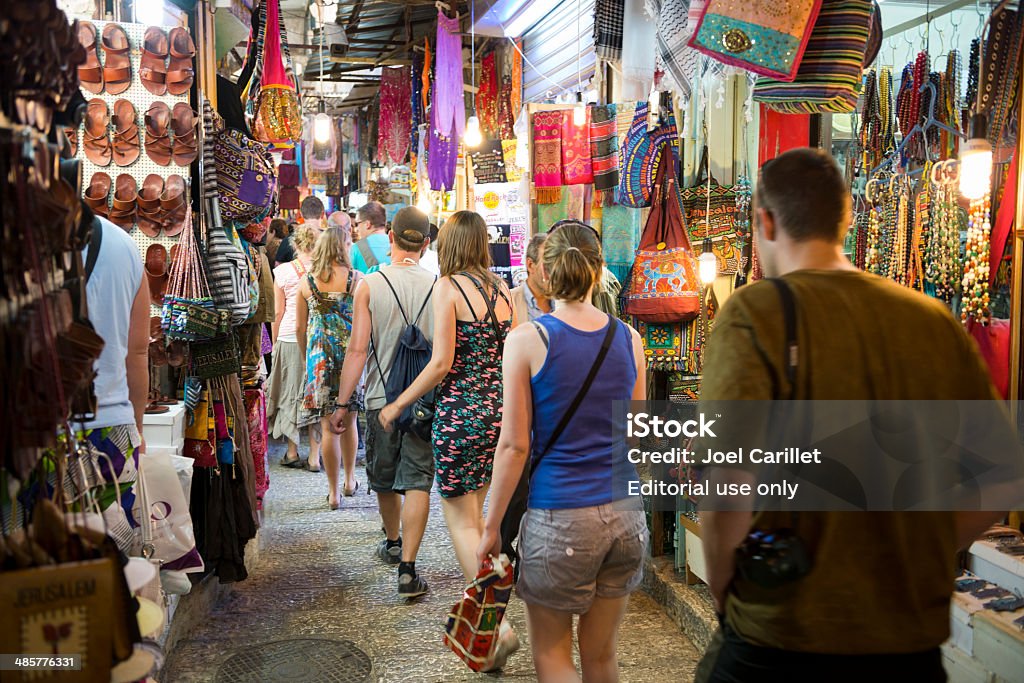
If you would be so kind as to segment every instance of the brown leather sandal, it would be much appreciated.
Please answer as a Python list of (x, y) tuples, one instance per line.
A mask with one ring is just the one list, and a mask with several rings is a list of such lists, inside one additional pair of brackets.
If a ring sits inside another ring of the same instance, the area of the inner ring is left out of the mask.
[(162, 245), (157, 243), (149, 246), (146, 252), (145, 263), (145, 273), (152, 303), (158, 306), (162, 305), (169, 277), (168, 254), (166, 248)]
[(119, 99), (115, 102), (112, 119), (115, 129), (113, 136), (113, 161), (120, 166), (126, 166), (135, 162), (140, 157), (140, 139), (136, 111), (134, 105), (126, 99)]
[(198, 123), (197, 114), (188, 103), (180, 102), (174, 105), (171, 116), (171, 127), (174, 133), (173, 148), (173, 161), (179, 166), (188, 166), (198, 157), (198, 146), (196, 137)]
[(184, 180), (180, 175), (172, 174), (165, 180), (164, 191), (161, 195), (160, 200), (161, 209), (163, 213), (163, 225), (166, 236), (176, 236), (182, 232), (188, 206), (186, 194), (186, 185)]
[(140, 80), (145, 88), (151, 93), (157, 96), (164, 96), (167, 91), (167, 60), (169, 45), (167, 34), (161, 28), (153, 26), (146, 29), (144, 39), (139, 69)]
[(109, 217), (111, 221), (129, 233), (135, 224), (137, 209), (137, 183), (133, 176), (123, 172), (116, 179), (111, 211)]
[(194, 69), (193, 62), (196, 52), (195, 45), (187, 29), (180, 27), (174, 27), (168, 34), (170, 56), (167, 69), (167, 91), (172, 95), (182, 95), (188, 92), (194, 82)]
[(86, 190), (84, 197), (84, 201), (88, 205), (95, 215), (109, 219), (109, 209), (108, 202), (112, 181), (109, 175), (104, 172), (95, 172), (90, 180), (89, 186)]
[(102, 35), (102, 46), (105, 53), (103, 76), (107, 93), (113, 95), (121, 94), (131, 86), (131, 71), (130, 44), (126, 33), (120, 25), (113, 23), (109, 23), (104, 27)]
[(106, 166), (110, 164), (112, 157), (112, 147), (109, 135), (109, 126), (110, 118), (107, 103), (100, 98), (93, 98), (88, 102), (85, 119), (84, 146), (86, 157), (95, 164), (101, 166)]
[(154, 163), (163, 166), (167, 166), (171, 163), (172, 153), (172, 145), (168, 130), (171, 119), (171, 113), (169, 107), (164, 102), (158, 101), (152, 104), (145, 115), (145, 146), (147, 154)]
[(78, 127), (72, 128), (64, 128), (63, 131), (69, 145), (71, 157), (76, 157), (78, 152)]
[(91, 22), (83, 21), (78, 26), (78, 38), (86, 53), (85, 63), (77, 67), (80, 85), (93, 94), (100, 94), (104, 89), (103, 71), (100, 62), (97, 47), (97, 29)]
[(164, 181), (162, 177), (156, 174), (150, 174), (144, 180), (139, 192), (137, 202), (138, 211), (137, 216), (138, 227), (144, 234), (152, 238), (157, 238), (163, 226), (160, 199), (164, 189)]

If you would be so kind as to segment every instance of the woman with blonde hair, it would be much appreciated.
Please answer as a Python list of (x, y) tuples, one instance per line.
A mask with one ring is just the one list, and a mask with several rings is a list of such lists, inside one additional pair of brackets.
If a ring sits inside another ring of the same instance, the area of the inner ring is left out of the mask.
[[(279, 264), (274, 270), (275, 318), (272, 327), (273, 352), (270, 376), (268, 382), (268, 431), (271, 438), (287, 437), (288, 447), (282, 465), (316, 472), (320, 471), (320, 450), (319, 439), (312, 429), (309, 433), (310, 447), (306, 460), (299, 456), (301, 409), (302, 396), (305, 386), (304, 350), (299, 347), (297, 333), (297, 298), (299, 286), (312, 266), (312, 254), (321, 230), (317, 227), (306, 224), (297, 227), (291, 239), (296, 252), (296, 259)], [(305, 313), (300, 318), (305, 325)]]
[(337, 434), (330, 427), (330, 418), (336, 409), (342, 370), (352, 326), (353, 295), (362, 275), (353, 269), (348, 255), (351, 244), (350, 229), (330, 226), (319, 238), (312, 256), (312, 267), (299, 287), (297, 302), (297, 334), (299, 346), (305, 358), (305, 381), (302, 402), (303, 413), (302, 422), (321, 434), (321, 450), (329, 484), (328, 504), (332, 510), (340, 508), (340, 498), (338, 494), (339, 454), (345, 477), (343, 494), (352, 497), (359, 486), (355, 478), (355, 464), (357, 445), (356, 417), (363, 408), (362, 390), (358, 387), (347, 405), (349, 423), (343, 434)]
[(558, 224), (549, 233), (541, 261), (548, 292), (556, 302), (555, 311), (514, 329), (509, 335), (504, 360), (504, 414), (496, 455), (488, 515), (477, 553), (478, 562), (501, 550), (501, 521), (524, 468), (531, 467), (528, 508), (520, 529), (517, 593), (527, 606), (528, 629), (539, 681), (580, 681), (573, 659), (573, 617), (580, 615), (576, 634), (584, 681), (619, 681), (616, 653), (618, 632), (630, 594), (640, 585), (648, 535), (640, 499), (630, 498), (626, 483), (637, 478), (623, 446), (615, 443), (614, 402), (645, 400), (645, 360), (638, 332), (590, 303), (603, 274), (603, 260), (598, 236), (591, 227), (575, 221)]
[[(434, 328), (432, 358), (420, 375), (396, 400), (381, 411), (380, 421), (387, 429), (404, 409), (435, 388), (435, 414), (432, 431), (437, 483), (442, 499), (442, 507), (456, 553), (467, 582), (476, 577), (478, 566), (474, 555), (483, 530), (483, 505), (491, 478), (494, 453), (501, 424), (501, 357), (513, 313), (507, 285), (490, 271), (491, 263), (487, 227), (481, 215), (463, 210), (452, 215), (438, 233), (438, 257), (441, 274), (433, 294)], [(508, 654), (519, 646), (514, 633), (504, 628), (503, 645), (491, 668), (500, 668)]]

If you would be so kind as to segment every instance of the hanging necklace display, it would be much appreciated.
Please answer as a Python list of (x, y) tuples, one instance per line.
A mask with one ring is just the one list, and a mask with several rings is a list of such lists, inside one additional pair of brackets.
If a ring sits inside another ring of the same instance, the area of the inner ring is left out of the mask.
[(962, 283), (961, 320), (965, 323), (972, 320), (986, 326), (990, 319), (989, 267), (991, 226), (990, 221), (990, 205), (991, 195), (987, 192), (984, 197), (972, 201), (970, 206)]
[(901, 285), (906, 285), (907, 265), (907, 256), (910, 243), (909, 235), (912, 218), (911, 195), (910, 181), (904, 176), (896, 176), (890, 182), (890, 189), (891, 201), (895, 206), (895, 223), (892, 227), (892, 235), (891, 248), (889, 255), (887, 274), (889, 278)]
[(865, 169), (872, 169), (881, 163), (882, 152), (881, 145), (881, 134), (882, 122), (878, 78), (875, 70), (871, 69), (866, 72), (863, 81), (863, 87), (861, 115), (861, 127), (859, 135), (859, 142), (861, 149), (861, 167)]
[(885, 197), (888, 188), (887, 181), (872, 178), (868, 183), (866, 188), (865, 197), (870, 206), (868, 213), (868, 222), (865, 240), (865, 253), (864, 268), (868, 273), (881, 274), (882, 252), (882, 230), (884, 222), (884, 207), (886, 203)]
[[(981, 41), (977, 38), (971, 41), (971, 48), (969, 57), (967, 87), (965, 102), (969, 106), (961, 106), (961, 111), (963, 111), (965, 116), (969, 115), (968, 110), (977, 100), (977, 96), (979, 79), (980, 57), (980, 49)], [(966, 121), (962, 121), (961, 125), (961, 129), (966, 128)]]
[[(865, 270), (866, 264), (868, 233), (870, 228), (871, 214), (871, 208), (867, 206), (867, 210), (862, 210), (866, 207), (861, 206), (861, 210), (856, 213), (854, 221), (855, 238), (853, 254), (853, 261), (855, 266), (861, 270)], [(864, 198), (858, 198), (858, 201), (863, 202)]]
[(882, 67), (879, 76), (879, 106), (881, 122), (880, 139), (880, 146), (884, 155), (896, 148), (895, 137), (895, 126), (892, 92), (893, 85), (892, 78), (892, 71), (890, 67)]
[(958, 167), (955, 162), (947, 161), (935, 165), (929, 175), (931, 189), (930, 226), (926, 250), (926, 279), (933, 289), (933, 296), (948, 303), (952, 302), (959, 292), (962, 274), (961, 243), (962, 213), (958, 205)]
[(907, 286), (916, 289), (923, 290), (925, 277), (924, 270), (924, 251), (926, 247), (931, 229), (930, 217), (931, 195), (931, 187), (929, 182), (932, 166), (931, 161), (924, 165), (920, 189), (915, 200), (913, 228), (911, 239), (911, 253), (908, 267)]
[[(945, 119), (944, 123), (959, 131), (963, 130), (961, 119), (961, 106), (960, 97), (962, 77), (962, 67), (960, 53), (954, 49), (947, 56), (944, 78), (944, 95), (941, 110)], [(959, 138), (943, 131), (942, 158), (949, 159), (956, 158), (959, 150)]]

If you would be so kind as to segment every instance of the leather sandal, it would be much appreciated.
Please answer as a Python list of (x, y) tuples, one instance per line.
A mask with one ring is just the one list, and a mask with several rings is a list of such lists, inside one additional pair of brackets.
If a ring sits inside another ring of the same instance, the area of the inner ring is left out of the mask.
[(160, 199), (164, 189), (164, 179), (156, 174), (150, 174), (144, 180), (138, 194), (137, 205), (137, 221), (139, 229), (146, 235), (152, 238), (157, 238), (163, 226)]
[(112, 120), (115, 127), (113, 138), (113, 161), (120, 166), (126, 166), (135, 162), (140, 157), (140, 139), (136, 111), (134, 105), (126, 99), (118, 99), (114, 105)]
[(145, 273), (152, 303), (158, 306), (162, 305), (169, 277), (168, 252), (162, 244), (152, 244), (147, 248), (145, 260)]
[(169, 412), (170, 408), (166, 406), (159, 405), (155, 403), (149, 403), (143, 412), (147, 415), (161, 414)]
[(100, 94), (104, 89), (103, 71), (100, 65), (97, 42), (97, 29), (91, 22), (83, 21), (78, 26), (78, 38), (86, 53), (86, 61), (78, 67), (78, 75), (81, 86), (93, 94)]
[(167, 69), (167, 91), (172, 95), (182, 95), (188, 92), (192, 86), (194, 78), (194, 69), (193, 62), (196, 51), (195, 45), (187, 29), (180, 27), (174, 27), (168, 34), (170, 56)]
[(163, 217), (163, 228), (167, 236), (176, 236), (182, 232), (186, 215), (187, 205), (187, 199), (185, 195), (186, 187), (184, 180), (180, 175), (172, 174), (165, 181), (164, 190), (160, 197), (160, 204)]
[(133, 176), (126, 173), (121, 173), (116, 180), (109, 219), (127, 232), (130, 232), (136, 221), (137, 205), (137, 184)]
[(130, 44), (126, 33), (120, 25), (113, 23), (109, 23), (104, 27), (102, 35), (102, 45), (105, 55), (103, 74), (107, 94), (116, 95), (124, 92), (131, 86), (131, 71)]
[(161, 166), (169, 166), (172, 156), (172, 145), (168, 131), (171, 119), (171, 113), (169, 107), (164, 102), (158, 101), (152, 104), (145, 115), (145, 145), (146, 151), (151, 160)]
[(112, 181), (109, 175), (104, 172), (95, 172), (90, 180), (89, 186), (86, 190), (84, 197), (84, 201), (88, 205), (95, 215), (109, 219), (109, 209), (108, 202)]
[(198, 123), (197, 114), (188, 103), (180, 102), (174, 105), (171, 116), (171, 127), (174, 133), (173, 148), (173, 161), (179, 166), (188, 166), (198, 157), (198, 146), (196, 137)]
[(76, 157), (78, 152), (78, 127), (72, 128), (64, 128), (63, 131), (68, 143), (71, 157)]
[(145, 88), (151, 93), (157, 96), (164, 96), (167, 91), (166, 81), (167, 77), (167, 60), (169, 45), (167, 34), (158, 27), (153, 26), (146, 29), (144, 39), (139, 69), (140, 80)]
[(101, 166), (106, 166), (110, 164), (112, 156), (112, 146), (109, 134), (109, 126), (110, 118), (107, 103), (100, 98), (94, 98), (88, 102), (86, 113), (84, 136), (84, 147), (86, 157), (95, 164)]

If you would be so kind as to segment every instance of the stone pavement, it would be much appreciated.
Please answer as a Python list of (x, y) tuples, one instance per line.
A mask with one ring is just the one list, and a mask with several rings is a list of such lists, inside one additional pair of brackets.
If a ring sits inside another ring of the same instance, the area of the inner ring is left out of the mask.
[[(382, 536), (374, 496), (368, 495), (365, 473), (359, 466), (360, 491), (354, 497), (344, 499), (340, 511), (328, 510), (326, 476), (278, 466), (284, 448), (274, 443), (271, 453), (271, 483), (265, 506), (259, 562), (247, 581), (235, 584), (207, 620), (171, 651), (161, 676), (162, 683), (198, 683), (215, 681), (219, 665), (235, 653), (251, 651), (262, 643), (285, 639), (317, 637), (352, 641), (370, 656), (373, 667), (371, 681), (413, 683), (501, 680), (495, 675), (472, 674), (441, 642), (447, 610), (461, 596), (462, 580), (435, 493), (430, 520), (416, 568), (430, 584), (431, 592), (412, 604), (396, 595), (396, 568), (383, 565), (373, 555), (373, 547)], [(647, 593), (635, 593), (620, 635), (619, 659), (622, 682), (691, 681), (699, 653)], [(500, 678), (521, 681), (536, 681), (526, 636), (525, 613), (522, 603), (514, 598), (508, 613), (525, 646), (509, 662)]]

